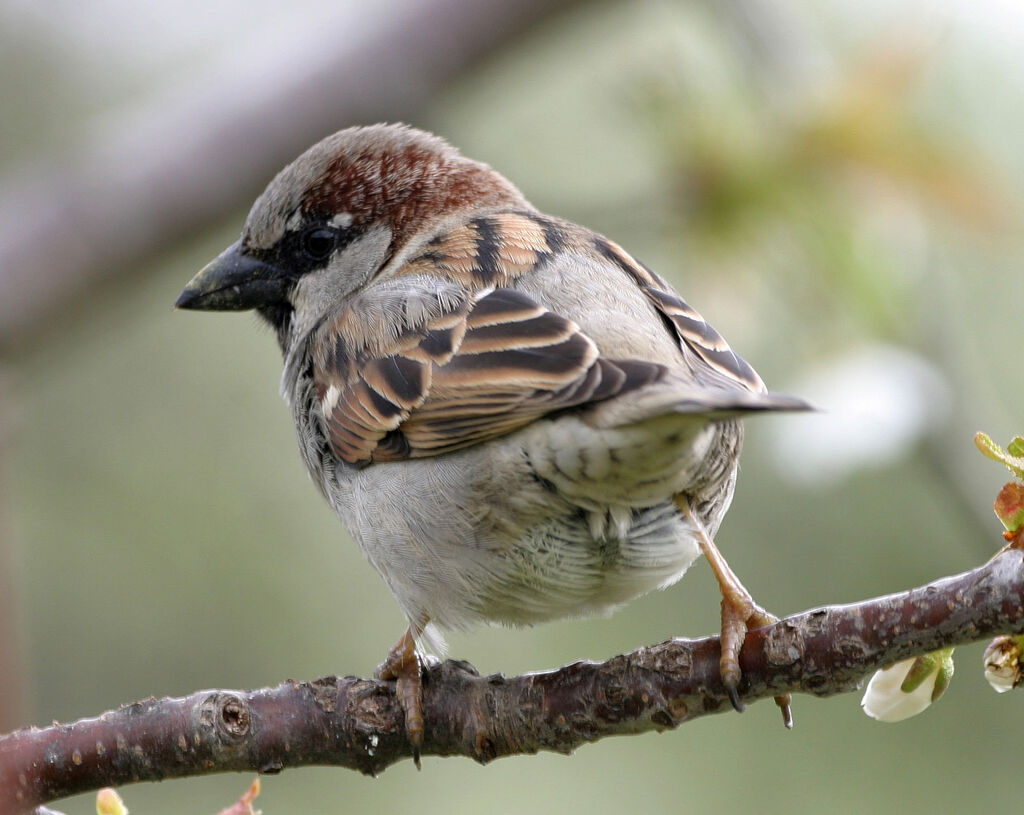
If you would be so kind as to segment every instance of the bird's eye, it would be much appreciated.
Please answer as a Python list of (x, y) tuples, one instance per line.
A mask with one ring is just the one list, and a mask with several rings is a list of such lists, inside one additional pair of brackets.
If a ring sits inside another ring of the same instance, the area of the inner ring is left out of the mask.
[(308, 229), (302, 236), (301, 243), (303, 252), (313, 260), (323, 260), (330, 256), (335, 248), (337, 241), (337, 233), (329, 228), (319, 226)]

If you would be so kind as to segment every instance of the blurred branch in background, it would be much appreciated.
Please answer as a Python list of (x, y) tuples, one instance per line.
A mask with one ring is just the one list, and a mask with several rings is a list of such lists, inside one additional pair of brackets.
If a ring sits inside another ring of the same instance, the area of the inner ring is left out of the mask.
[[(235, 771), (274, 773), (299, 766), (334, 765), (375, 776), (412, 753), (393, 683), (349, 677), (287, 683), (258, 691), (203, 690), (184, 698), (143, 700), (95, 718), (41, 729), (27, 728), (0, 737), (0, 810), (14, 813), (66, 796), (106, 786)], [(514, 677), (480, 676), (468, 663), (449, 660), (427, 666), (424, 679), (425, 755), (466, 756), (484, 764), (503, 756), (551, 751), (566, 753), (601, 738), (670, 729), (703, 716), (732, 710), (721, 680), (719, 637), (694, 640), (674, 639), (602, 662), (577, 662), (557, 670)], [(815, 609), (748, 633), (742, 652), (742, 698), (749, 702), (793, 691), (823, 696), (855, 690), (866, 674), (897, 661), (996, 635), (1024, 633), (1024, 556), (1017, 541), (974, 571), (941, 579), (923, 587), (859, 603)]]
[(239, 43), (224, 60), (220, 81), (175, 89), (132, 114), (117, 114), (64, 160), (26, 167), (0, 184), (0, 349), (41, 330), (88, 289), (193, 233), (213, 227), (237, 203), (250, 198), (281, 165), (322, 136), (345, 125), (408, 117), (423, 109), (446, 81), (547, 15), (574, 4), (574, 0), (409, 0), (390, 4), (355, 4), (342, 14), (310, 16), (307, 26), (287, 41)]

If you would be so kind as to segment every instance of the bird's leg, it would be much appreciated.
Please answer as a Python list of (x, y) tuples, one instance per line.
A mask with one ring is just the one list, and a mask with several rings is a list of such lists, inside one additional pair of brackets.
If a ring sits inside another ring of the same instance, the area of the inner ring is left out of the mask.
[[(685, 496), (676, 496), (677, 506), (693, 527), (697, 541), (719, 584), (722, 596), (721, 611), (722, 622), (720, 639), (721, 645), (720, 672), (723, 683), (734, 708), (742, 712), (745, 707), (740, 700), (737, 690), (741, 674), (738, 658), (747, 631), (777, 622), (778, 618), (757, 605), (717, 548), (702, 522), (692, 510)], [(791, 693), (775, 697), (776, 703), (782, 711), (784, 726), (792, 729)]]
[(414, 762), (417, 768), (421, 769), (420, 752), (424, 734), (424, 722), (422, 692), (422, 667), (420, 658), (416, 650), (415, 636), (423, 631), (420, 626), (415, 634), (412, 625), (390, 650), (386, 659), (377, 669), (375, 674), (379, 679), (396, 681), (396, 695), (404, 711), (406, 734), (412, 749)]

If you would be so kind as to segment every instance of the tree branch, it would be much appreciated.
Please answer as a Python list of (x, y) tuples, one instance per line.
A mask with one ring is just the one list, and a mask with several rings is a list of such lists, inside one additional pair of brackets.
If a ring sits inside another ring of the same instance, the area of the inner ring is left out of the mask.
[[(335, 765), (374, 775), (410, 755), (393, 683), (349, 677), (330, 677), (308, 682), (288, 681), (277, 687), (252, 691), (206, 690), (184, 698), (141, 701), (91, 719), (43, 728), (28, 728), (0, 737), (0, 812), (20, 812), (61, 797), (106, 786), (231, 771), (274, 773), (296, 766)], [(425, 675), (426, 755), (464, 755), (484, 764), (498, 757), (544, 750), (568, 753), (585, 743), (609, 736), (668, 729), (704, 715), (730, 709), (720, 681), (718, 637), (691, 640), (674, 639), (599, 663), (580, 662), (552, 671), (508, 678), (498, 675), (480, 677), (469, 664), (452, 660), (430, 666)], [(862, 602), (807, 611), (748, 634), (741, 654), (743, 700), (750, 702), (792, 691), (825, 696), (854, 690), (864, 676), (894, 661), (1002, 634), (1024, 633), (1024, 551), (1011, 546), (980, 568), (911, 590)]]

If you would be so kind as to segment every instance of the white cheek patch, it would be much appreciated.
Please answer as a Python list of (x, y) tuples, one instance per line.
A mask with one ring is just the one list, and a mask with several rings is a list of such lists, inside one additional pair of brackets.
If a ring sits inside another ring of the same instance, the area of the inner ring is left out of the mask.
[(352, 223), (354, 219), (352, 214), (348, 212), (342, 212), (337, 214), (328, 221), (328, 224), (333, 227), (343, 229), (348, 228)]
[(387, 254), (391, 233), (388, 228), (378, 227), (361, 235), (345, 248), (337, 250), (326, 267), (301, 275), (288, 296), (293, 309), (292, 333), (296, 337), (303, 337), (331, 313), (336, 311), (357, 291), (377, 274)]

